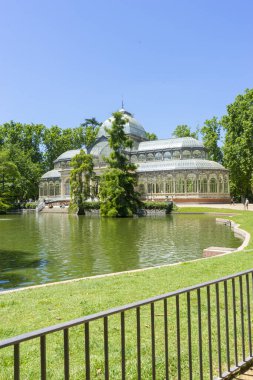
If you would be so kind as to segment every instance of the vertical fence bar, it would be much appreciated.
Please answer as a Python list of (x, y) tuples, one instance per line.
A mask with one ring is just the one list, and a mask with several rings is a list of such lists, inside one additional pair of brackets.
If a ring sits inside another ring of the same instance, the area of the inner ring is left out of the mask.
[(68, 329), (64, 329), (63, 332), (64, 330), (64, 378), (65, 380), (69, 380), (69, 333)]
[(217, 344), (218, 360), (219, 372), (219, 376), (222, 377), (222, 373), (221, 354), (221, 343), (220, 324), (220, 311), (219, 292), (219, 283), (217, 283), (215, 284), (216, 290), (216, 307), (217, 325)]
[(251, 338), (252, 340), (251, 327), (251, 318), (250, 301), (250, 295), (249, 280), (249, 276), (247, 273), (246, 278), (246, 282), (247, 300), (247, 310), (248, 326), (248, 330), (249, 348), (249, 352), (251, 358), (252, 356), (252, 343)]
[(125, 380), (125, 316), (124, 312), (121, 312), (121, 364), (122, 376), (122, 380)]
[(191, 303), (190, 292), (187, 292), (187, 311), (188, 337), (188, 355), (189, 373), (189, 380), (192, 380), (192, 343), (191, 324)]
[(239, 277), (240, 296), (240, 304), (241, 322), (241, 329), (242, 347), (243, 361), (245, 361), (245, 343), (244, 326), (244, 312), (243, 308), (244, 306), (243, 293), (242, 280), (242, 276)]
[(180, 334), (180, 304), (179, 295), (176, 295), (176, 322), (177, 340), (177, 364), (178, 376), (177, 380), (181, 380), (181, 353)]
[(227, 281), (224, 281), (224, 297), (225, 321), (226, 340), (226, 350), (227, 368), (228, 372), (230, 372), (230, 354), (229, 329), (228, 310), (228, 304), (227, 285)]
[(40, 337), (40, 353), (41, 371), (41, 380), (46, 380), (46, 336), (44, 335)]
[(198, 341), (199, 347), (199, 364), (200, 380), (203, 380), (203, 366), (202, 347), (202, 325), (201, 306), (201, 290), (199, 289), (197, 290), (198, 316), (198, 331), (199, 343)]
[(234, 348), (235, 362), (237, 368), (238, 366), (238, 357), (237, 340), (237, 326), (236, 309), (236, 295), (235, 280), (236, 279), (232, 278), (232, 291), (233, 309), (233, 326), (234, 344)]
[(167, 312), (168, 314), (167, 307), (167, 300), (165, 297), (164, 302), (164, 338), (165, 356), (165, 380), (169, 380), (169, 365), (168, 348), (168, 317)]
[(86, 380), (90, 380), (90, 337), (89, 328), (89, 324), (88, 322), (84, 324), (85, 338), (85, 370)]
[(105, 380), (108, 380), (109, 378), (109, 357), (108, 332), (108, 316), (104, 317), (104, 357), (105, 369), (104, 367)]
[(208, 344), (209, 362), (209, 379), (212, 380), (213, 378), (213, 373), (212, 354), (212, 334), (211, 315), (211, 310), (210, 291), (210, 286), (207, 286), (207, 309), (208, 327)]
[(155, 348), (155, 323), (154, 308), (154, 304), (152, 301), (151, 306), (151, 339), (152, 357), (152, 379), (155, 380), (156, 378), (156, 365)]
[(20, 380), (20, 349), (19, 344), (15, 344), (14, 347), (14, 380)]
[(136, 335), (137, 343), (137, 375), (138, 380), (141, 380), (141, 335), (140, 318), (140, 307), (137, 307), (136, 310), (136, 319), (137, 337)]

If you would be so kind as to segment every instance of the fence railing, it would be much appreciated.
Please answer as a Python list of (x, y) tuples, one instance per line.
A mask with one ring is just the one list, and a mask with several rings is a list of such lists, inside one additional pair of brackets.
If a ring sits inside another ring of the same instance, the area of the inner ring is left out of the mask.
[(0, 359), (1, 363), (0, 374), (1, 379), (87, 379), (169, 379), (186, 380), (224, 378), (252, 359), (253, 270), (250, 270), (233, 275), (148, 299), (87, 316), (4, 340), (0, 342)]

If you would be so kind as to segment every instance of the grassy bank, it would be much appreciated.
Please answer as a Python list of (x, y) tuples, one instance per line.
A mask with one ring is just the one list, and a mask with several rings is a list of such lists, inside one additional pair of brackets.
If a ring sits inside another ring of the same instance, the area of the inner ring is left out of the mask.
[[(55, 324), (114, 307), (168, 292), (251, 268), (253, 263), (253, 243), (251, 238), (247, 251), (235, 253), (210, 259), (205, 259), (171, 266), (101, 278), (83, 280), (66, 284), (59, 284), (51, 286), (26, 290), (12, 293), (1, 293), (0, 298), (1, 320), (5, 322), (0, 325), (0, 339), (2, 339), (47, 326)], [(234, 212), (233, 220), (239, 224), (253, 236), (253, 213), (245, 211)], [(181, 208), (179, 212), (226, 212), (231, 215), (231, 210), (191, 208)], [(96, 373), (96, 378), (100, 378), (101, 359), (97, 358)], [(6, 369), (11, 364), (10, 353), (5, 358)], [(36, 376), (31, 367), (29, 376)], [(51, 373), (52, 378), (58, 378), (55, 373)], [(73, 378), (79, 378), (78, 371)], [(184, 363), (187, 367), (187, 359)], [(101, 335), (99, 328), (97, 332)], [(150, 368), (147, 361), (147, 368)]]

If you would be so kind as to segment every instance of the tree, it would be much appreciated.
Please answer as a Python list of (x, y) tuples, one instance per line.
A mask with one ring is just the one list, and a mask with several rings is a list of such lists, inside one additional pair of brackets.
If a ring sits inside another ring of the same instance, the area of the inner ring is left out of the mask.
[(200, 130), (201, 134), (202, 134), (202, 138), (204, 145), (207, 149), (209, 154), (209, 158), (214, 161), (222, 163), (222, 153), (221, 149), (218, 145), (220, 138), (221, 125), (216, 116), (215, 118), (215, 115), (212, 119), (208, 120), (205, 121), (203, 126)]
[(84, 144), (88, 150), (92, 147), (95, 142), (100, 127), (102, 123), (99, 123), (94, 117), (90, 119), (85, 119), (85, 122), (81, 124), (80, 128), (81, 127), (83, 131), (84, 140)]
[(232, 194), (249, 197), (252, 193), (251, 185), (252, 181), (253, 165), (253, 89), (247, 89), (243, 95), (238, 95), (233, 103), (227, 106), (227, 114), (222, 119), (221, 123), (226, 132), (223, 150), (224, 156), (224, 164), (230, 171), (230, 186)]
[(192, 137), (197, 139), (198, 137), (198, 132), (191, 132), (191, 130), (189, 126), (187, 125), (178, 125), (175, 129), (172, 134), (173, 137), (177, 138), (188, 137)]
[(70, 165), (72, 166), (70, 177), (71, 195), (71, 201), (72, 205), (77, 208), (79, 214), (84, 214), (85, 201), (93, 195), (91, 192), (91, 181), (93, 177), (93, 166), (92, 155), (87, 154), (81, 149), (80, 153), (75, 156), (71, 161)]
[(0, 150), (0, 200), (2, 207), (6, 207), (3, 205), (7, 205), (14, 202), (18, 198), (19, 194), (19, 190), (18, 181), (20, 177), (20, 174), (16, 165), (10, 159), (10, 152), (7, 150)]
[(157, 140), (157, 137), (155, 133), (152, 133), (146, 132), (146, 136), (149, 141)]
[(124, 117), (121, 112), (114, 112), (113, 116), (111, 128), (106, 129), (109, 135), (109, 145), (112, 150), (112, 152), (106, 160), (110, 167), (102, 174), (100, 184), (100, 191), (99, 193), (101, 204), (100, 208), (102, 216), (121, 217), (131, 216), (136, 213), (141, 204), (138, 193), (134, 189), (137, 183), (136, 172), (135, 173), (136, 167), (134, 164), (130, 163), (125, 153), (125, 149), (132, 147), (132, 142), (126, 135), (124, 131), (124, 126), (127, 121)]
[(63, 129), (58, 126), (53, 126), (50, 128), (45, 130), (43, 138), (43, 142), (45, 147), (45, 162), (46, 170), (52, 169), (54, 162), (60, 155), (66, 151), (76, 149), (80, 149), (84, 143), (84, 139), (83, 137), (81, 128), (70, 129), (72, 128)]
[(16, 146), (28, 154), (33, 162), (38, 162), (42, 163), (43, 159), (43, 155), (41, 150), (44, 131), (45, 131), (45, 126), (41, 124), (23, 124), (12, 121), (11, 122), (0, 125), (0, 145), (8, 149), (12, 146)]

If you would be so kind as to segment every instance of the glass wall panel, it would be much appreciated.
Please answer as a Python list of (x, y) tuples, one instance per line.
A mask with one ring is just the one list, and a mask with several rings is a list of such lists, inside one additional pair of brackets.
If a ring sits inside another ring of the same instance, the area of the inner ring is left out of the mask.
[(44, 196), (47, 196), (48, 194), (48, 184), (46, 181), (44, 184)]
[(203, 177), (199, 179), (199, 192), (202, 193), (207, 193), (207, 178), (205, 177)]
[(180, 178), (176, 180), (176, 193), (184, 193), (185, 191), (185, 182), (183, 178)]
[(196, 190), (196, 179), (192, 177), (193, 178), (188, 178), (187, 181), (187, 193), (192, 193), (194, 192), (195, 194)]
[(55, 184), (55, 196), (59, 196), (60, 194), (60, 183), (57, 181)]
[(43, 184), (40, 184), (39, 189), (39, 196), (42, 197), (44, 196), (44, 188)]
[(167, 151), (164, 153), (164, 160), (170, 160), (171, 158), (171, 152)]
[(54, 196), (54, 184), (55, 183), (51, 182), (49, 184), (49, 196)]
[(223, 193), (223, 179), (220, 175), (219, 180), (219, 193)]
[(179, 151), (175, 151), (174, 153), (173, 151), (173, 159), (180, 159), (180, 152)]
[(165, 188), (165, 192), (168, 193), (172, 193), (174, 192), (173, 187), (173, 180), (174, 179), (171, 178), (167, 179)]
[(224, 193), (228, 194), (226, 193), (230, 192), (228, 190), (228, 179), (226, 176), (224, 179)]
[(183, 159), (190, 159), (191, 157), (191, 152), (187, 150), (184, 150), (182, 156)]
[(153, 191), (152, 190), (152, 183), (148, 183), (147, 189), (148, 187), (148, 192), (150, 195)]
[(154, 155), (152, 153), (148, 153), (147, 156), (147, 161), (153, 161), (154, 159)]
[(217, 193), (217, 180), (215, 178), (211, 178), (210, 181), (209, 185), (210, 187), (210, 192), (213, 193)]
[(65, 183), (64, 187), (65, 191), (65, 195), (70, 195), (70, 182), (68, 179)]
[(162, 153), (156, 153), (155, 155), (155, 159), (158, 160), (162, 160), (163, 156), (162, 158)]
[(141, 161), (145, 161), (146, 159), (145, 154), (141, 154), (138, 156), (138, 160)]

